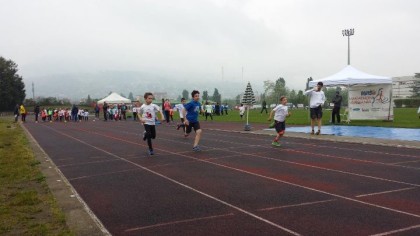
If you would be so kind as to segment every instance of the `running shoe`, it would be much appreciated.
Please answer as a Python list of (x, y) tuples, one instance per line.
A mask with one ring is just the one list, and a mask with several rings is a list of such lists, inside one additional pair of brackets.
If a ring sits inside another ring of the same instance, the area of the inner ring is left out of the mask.
[(153, 150), (149, 150), (149, 155), (154, 155), (154, 151)]
[(313, 135), (315, 134), (314, 130), (312, 130), (310, 134)]
[(177, 128), (178, 131), (180, 129), (180, 125), (178, 123)]
[(319, 129), (316, 133), (316, 135), (319, 135), (320, 134), (320, 130)]
[(192, 150), (196, 152), (198, 152), (202, 150), (198, 147), (200, 146), (195, 146), (195, 148), (194, 146)]
[(274, 141), (272, 143), (273, 146), (277, 146), (278, 147), (282, 145), (278, 142)]

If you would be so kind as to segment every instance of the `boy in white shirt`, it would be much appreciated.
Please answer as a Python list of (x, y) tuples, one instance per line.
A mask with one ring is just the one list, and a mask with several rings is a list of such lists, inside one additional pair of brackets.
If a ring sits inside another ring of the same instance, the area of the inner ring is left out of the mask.
[(155, 104), (152, 103), (153, 99), (153, 94), (147, 91), (144, 95), (145, 102), (138, 110), (138, 114), (139, 120), (144, 126), (145, 130), (143, 136), (143, 140), (146, 141), (146, 139), (148, 144), (149, 150), (149, 155), (154, 155), (151, 139), (155, 139), (156, 137), (156, 131), (155, 127), (156, 123), (156, 117), (157, 119), (156, 113), (159, 112), (161, 116), (161, 119), (163, 122), (164, 118), (163, 114), (160, 108), (160, 107)]
[(245, 112), (245, 108), (243, 104), (241, 103), (239, 108), (239, 112), (241, 120), (243, 119), (243, 116)]
[(318, 132), (317, 130), (316, 135), (320, 134), (322, 119), (322, 106), (325, 102), (325, 95), (323, 91), (322, 90), (323, 84), (322, 82), (318, 82), (317, 86), (314, 88), (310, 90), (306, 90), (304, 94), (310, 97), (310, 109), (311, 123), (311, 127), (312, 129), (311, 134), (314, 134), (314, 127), (316, 121), (318, 125)]
[(182, 126), (184, 133), (184, 135), (186, 135), (186, 131), (184, 123), (185, 120), (183, 115), (184, 105), (186, 101), (186, 99), (185, 98), (181, 98), (181, 102), (180, 104), (176, 104), (173, 110), (176, 111), (176, 109), (179, 113), (179, 115), (181, 122), (182, 123), (177, 125), (177, 130), (179, 130)]
[(280, 146), (279, 139), (284, 135), (286, 126), (285, 123), (286, 117), (288, 117), (292, 114), (288, 111), (287, 103), (287, 99), (285, 96), (281, 96), (283, 97), (280, 97), (280, 104), (275, 107), (270, 113), (268, 120), (269, 121), (270, 121), (275, 113), (274, 117), (275, 129), (277, 133), (277, 135), (273, 141), (272, 144), (274, 146)]

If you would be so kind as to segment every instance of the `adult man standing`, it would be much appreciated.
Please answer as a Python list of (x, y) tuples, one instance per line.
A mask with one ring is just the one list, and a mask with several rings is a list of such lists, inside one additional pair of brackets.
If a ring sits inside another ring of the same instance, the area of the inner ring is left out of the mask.
[(107, 121), (108, 119), (108, 109), (109, 107), (107, 103), (105, 101), (102, 108), (104, 116), (104, 121)]
[(40, 111), (40, 109), (39, 105), (36, 105), (34, 109), (35, 121), (37, 124), (38, 122), (38, 118)]
[(334, 105), (332, 112), (332, 123), (335, 124), (335, 118), (337, 118), (337, 123), (340, 123), (341, 119), (340, 115), (340, 111), (342, 100), (342, 96), (341, 96), (339, 91), (336, 91), (336, 94), (333, 100), (331, 101), (335, 104)]
[(310, 90), (306, 90), (304, 94), (310, 97), (310, 107), (311, 125), (312, 131), (311, 129), (311, 134), (315, 134), (314, 129), (315, 122), (317, 122), (318, 128), (318, 132), (317, 130), (316, 135), (319, 135), (321, 131), (322, 117), (322, 105), (324, 104), (325, 100), (325, 95), (323, 91), (322, 90), (323, 84), (322, 82), (318, 82), (316, 87)]
[(262, 113), (265, 109), (266, 115), (268, 113), (267, 109), (267, 105), (265, 100), (263, 100), (262, 104), (262, 108), (260, 113), (262, 114)]

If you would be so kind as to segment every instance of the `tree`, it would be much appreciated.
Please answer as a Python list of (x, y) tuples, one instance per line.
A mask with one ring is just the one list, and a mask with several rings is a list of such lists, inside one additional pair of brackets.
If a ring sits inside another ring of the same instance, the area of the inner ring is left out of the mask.
[(236, 104), (240, 104), (242, 102), (240, 100), (241, 96), (239, 93), (235, 98), (235, 100)]
[(220, 105), (221, 103), (221, 93), (220, 95), (217, 88), (215, 88), (212, 98), (212, 100), (219, 103)]
[(208, 92), (206, 89), (204, 92), (203, 90), (202, 100), (205, 101), (209, 100)]
[(0, 111), (8, 111), (12, 110), (18, 104), (22, 104), (25, 98), (25, 86), (20, 75), (17, 74), (18, 69), (18, 65), (14, 62), (10, 60), (6, 60), (6, 59), (0, 56)]
[(189, 96), (188, 97), (189, 93), (185, 88), (182, 93), (182, 97), (188, 100)]
[[(411, 86), (412, 97), (420, 97), (420, 82), (419, 80), (415, 80), (413, 86)], [(420, 78), (420, 73), (415, 73), (415, 78)]]
[(314, 78), (310, 77), (307, 79), (306, 88), (305, 90), (309, 90), (310, 89), (309, 86), (309, 82), (314, 80), (312, 79)]
[(133, 93), (131, 92), (130, 91), (128, 98), (129, 99), (132, 101), (134, 101)]
[(89, 105), (90, 106), (92, 102), (92, 100), (89, 94), (86, 101), (86, 105)]

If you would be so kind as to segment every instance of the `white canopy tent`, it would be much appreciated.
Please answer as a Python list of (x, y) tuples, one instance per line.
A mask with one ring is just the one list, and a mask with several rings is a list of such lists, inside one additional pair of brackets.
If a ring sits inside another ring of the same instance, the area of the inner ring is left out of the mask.
[(102, 99), (97, 102), (99, 104), (104, 104), (102, 103), (107, 102), (109, 104), (117, 104), (124, 103), (128, 104), (131, 103), (131, 100), (124, 97), (114, 92), (111, 93), (111, 94), (106, 97)]
[(324, 86), (347, 86), (355, 85), (378, 84), (392, 84), (392, 77), (387, 77), (368, 74), (364, 72), (358, 70), (350, 65), (349, 65), (337, 73), (319, 80), (310, 81), (309, 84), (310, 87), (314, 87), (318, 82), (323, 82)]
[(319, 80), (309, 81), (309, 87), (314, 87), (319, 82), (323, 82), (323, 85), (327, 87), (342, 86), (346, 86), (349, 91), (349, 97), (348, 122), (352, 119), (366, 119), (389, 120), (393, 120), (392, 93), (392, 78), (388, 77), (373, 75), (360, 71), (350, 65), (349, 65), (337, 73)]

